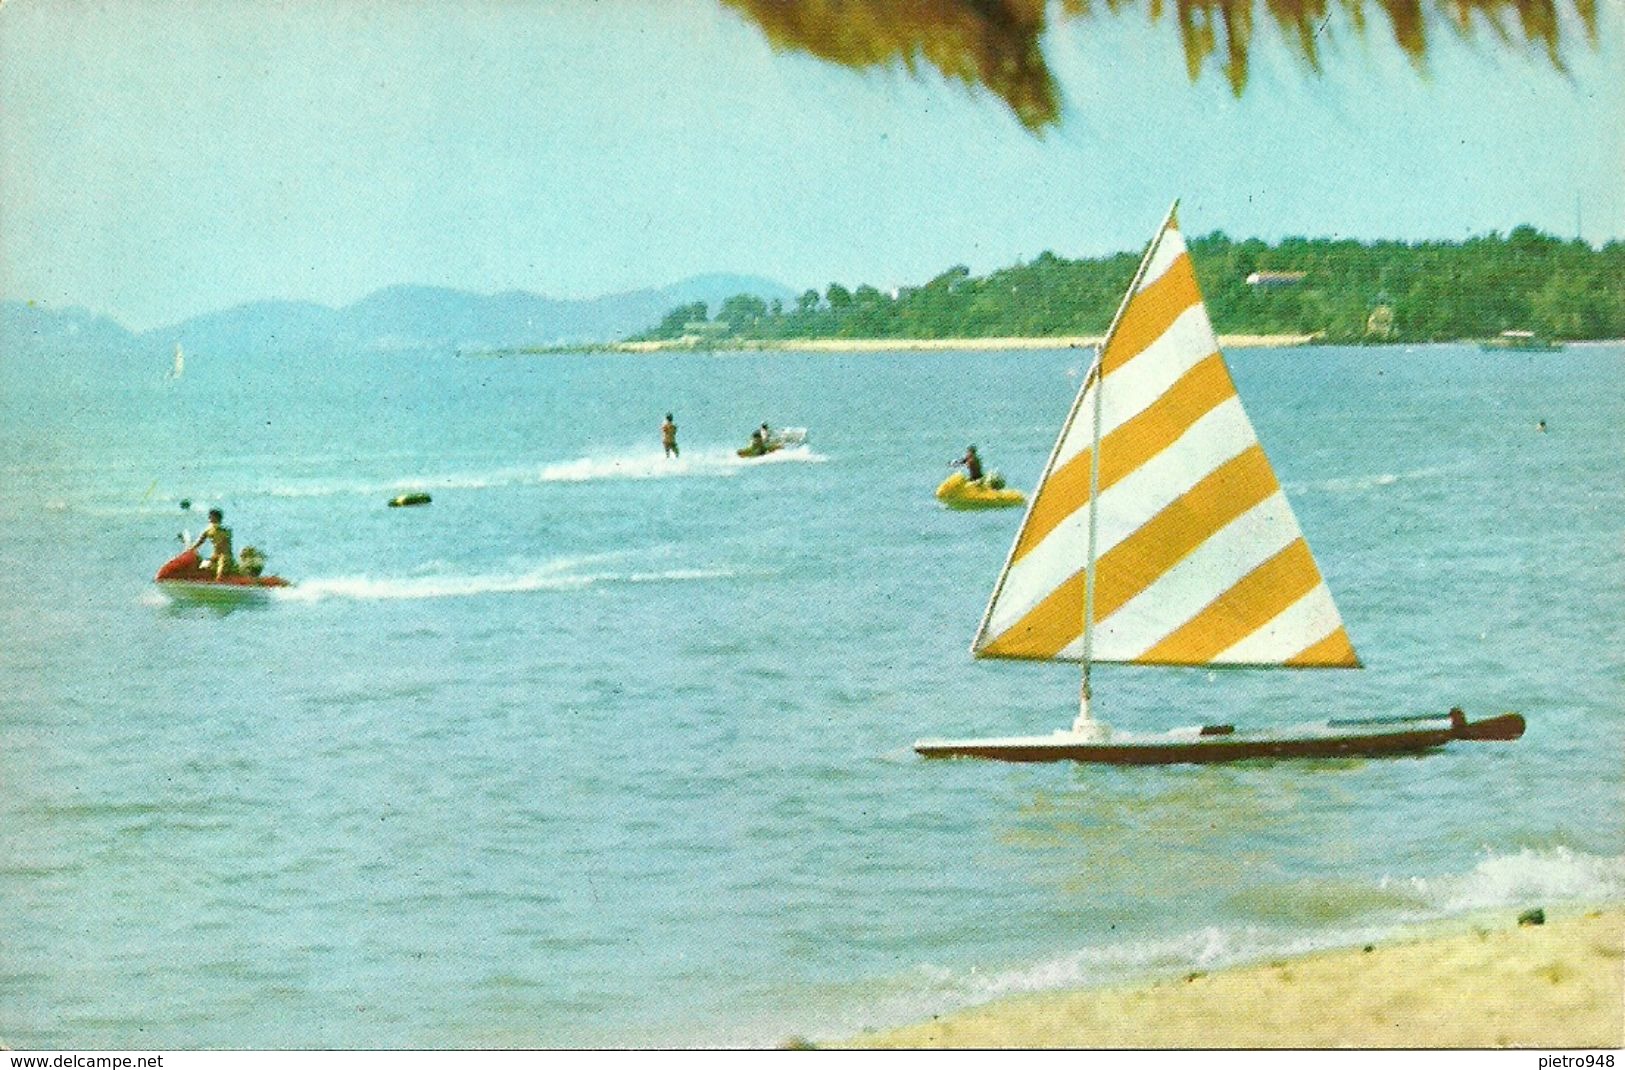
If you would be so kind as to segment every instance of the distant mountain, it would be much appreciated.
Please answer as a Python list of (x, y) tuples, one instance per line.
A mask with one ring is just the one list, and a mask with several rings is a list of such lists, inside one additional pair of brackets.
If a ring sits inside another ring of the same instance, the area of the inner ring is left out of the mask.
[(263, 350), (464, 348), (483, 349), (614, 341), (649, 327), (677, 305), (702, 299), (715, 305), (735, 293), (752, 292), (768, 300), (794, 298), (790, 288), (763, 278), (719, 274), (699, 276), (668, 286), (584, 299), (557, 299), (522, 291), (483, 295), (449, 288), (409, 285), (390, 286), (340, 310), (300, 302), (258, 302), (190, 319), (176, 325), (144, 332), (143, 338), (160, 343), (178, 342), (195, 351)]
[(114, 320), (77, 307), (55, 310), (38, 305), (34, 302), (0, 301), (0, 358), (8, 350), (38, 349), (58, 352), (122, 350), (136, 345), (136, 337)]
[(207, 354), (243, 352), (328, 350), (337, 342), (340, 313), (328, 307), (308, 302), (288, 301), (260, 301), (194, 317), (175, 325), (142, 332), (138, 337), (151, 348), (163, 349), (174, 343), (182, 344), (188, 351)]
[(0, 346), (58, 352), (82, 348), (164, 350), (179, 342), (190, 353), (321, 352), (364, 349), (383, 350), (438, 348), (490, 349), (615, 341), (654, 325), (673, 307), (702, 300), (714, 308), (733, 294), (753, 293), (767, 300), (793, 301), (795, 292), (778, 282), (750, 276), (709, 273), (666, 286), (586, 299), (556, 299), (522, 291), (485, 295), (441, 287), (401, 285), (384, 288), (341, 310), (301, 301), (258, 301), (190, 318), (179, 323), (133, 334), (109, 318), (78, 309), (52, 310), (24, 302), (0, 301)]

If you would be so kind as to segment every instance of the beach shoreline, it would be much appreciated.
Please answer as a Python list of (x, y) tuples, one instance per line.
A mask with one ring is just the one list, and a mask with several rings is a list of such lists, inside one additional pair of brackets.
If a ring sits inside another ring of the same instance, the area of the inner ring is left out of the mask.
[[(813, 352), (944, 351), (1060, 350), (1090, 348), (1104, 343), (1104, 335), (1075, 335), (1048, 337), (1012, 337), (920, 339), (803, 339), (761, 344), (758, 348)], [(1220, 348), (1281, 348), (1308, 345), (1318, 340), (1316, 335), (1280, 335), (1236, 334), (1219, 336)]]
[(1016, 995), (897, 1029), (869, 1032), (828, 1046), (846, 1048), (1080, 1048), (1125, 1049), (1404, 1048), (1619, 1048), (1625, 1045), (1625, 904), (1553, 909), (1541, 924), (1524, 924), (1506, 909), (1405, 930), (1373, 943), (1127, 984)]
[[(1091, 348), (1103, 342), (1104, 335), (1070, 335), (1041, 337), (735, 339), (704, 339), (693, 336), (671, 339), (564, 345), (494, 351), (486, 355), (540, 355), (577, 352), (594, 352), (634, 354), (704, 352), (723, 353), (792, 352), (831, 353), (914, 352), (982, 352), (1024, 350), (1046, 351)], [(1222, 348), (1285, 348), (1316, 343), (1317, 335), (1219, 335)]]
[[(965, 353), (1084, 350), (1103, 344), (1104, 335), (1070, 335), (1047, 337), (898, 338), (707, 339), (691, 336), (675, 339), (547, 345), (521, 348), (462, 351), (463, 356), (489, 358), (589, 353), (631, 355), (696, 353), (703, 354), (815, 353), (836, 354), (891, 353)], [(1218, 339), (1221, 350), (1297, 348), (1330, 344), (1320, 334), (1219, 334)], [(1478, 345), (1482, 339), (1461, 339), (1454, 342), (1403, 342), (1361, 343), (1358, 347), (1381, 350), (1440, 345)], [(1617, 345), (1625, 339), (1564, 341), (1565, 349)]]

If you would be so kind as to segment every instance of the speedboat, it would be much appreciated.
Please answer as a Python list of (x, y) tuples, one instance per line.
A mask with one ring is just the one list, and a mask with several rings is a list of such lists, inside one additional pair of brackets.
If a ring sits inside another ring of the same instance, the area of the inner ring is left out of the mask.
[(1004, 486), (1002, 481), (991, 475), (981, 480), (969, 481), (963, 472), (954, 472), (936, 490), (936, 498), (950, 509), (969, 510), (1016, 507), (1023, 505), (1026, 500), (1022, 492)]
[(167, 562), (158, 572), (155, 578), (158, 588), (171, 596), (196, 600), (233, 600), (266, 596), (272, 589), (290, 587), (290, 582), (277, 575), (263, 575), (258, 570), (264, 560), (256, 553), (251, 555), (248, 547), (242, 554), (244, 568), (219, 578), (214, 575), (213, 570), (205, 567), (195, 550), (189, 549)]
[(771, 432), (765, 440), (754, 435), (750, 444), (735, 451), (740, 458), (754, 458), (764, 456), (790, 446), (798, 446), (806, 444), (807, 429), (790, 427)]

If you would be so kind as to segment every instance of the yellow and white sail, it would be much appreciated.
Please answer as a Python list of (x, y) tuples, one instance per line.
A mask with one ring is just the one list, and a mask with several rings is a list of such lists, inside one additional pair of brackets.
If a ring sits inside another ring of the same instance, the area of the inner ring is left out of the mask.
[(1091, 661), (1146, 664), (1359, 667), (1340, 615), (1241, 403), (1219, 349), (1173, 212), (1147, 251), (1140, 274), (1081, 389), (1037, 489), (972, 647), (979, 657), (1055, 660), (1084, 660), (1088, 565), (1094, 559)]

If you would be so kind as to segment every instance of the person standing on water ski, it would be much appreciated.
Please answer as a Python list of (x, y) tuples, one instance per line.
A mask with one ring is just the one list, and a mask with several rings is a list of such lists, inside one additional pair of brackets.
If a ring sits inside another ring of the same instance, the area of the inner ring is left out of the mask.
[(673, 419), (673, 414), (667, 413), (664, 422), (661, 426), (661, 432), (664, 454), (669, 457), (678, 458), (680, 454), (677, 442), (677, 427)]

